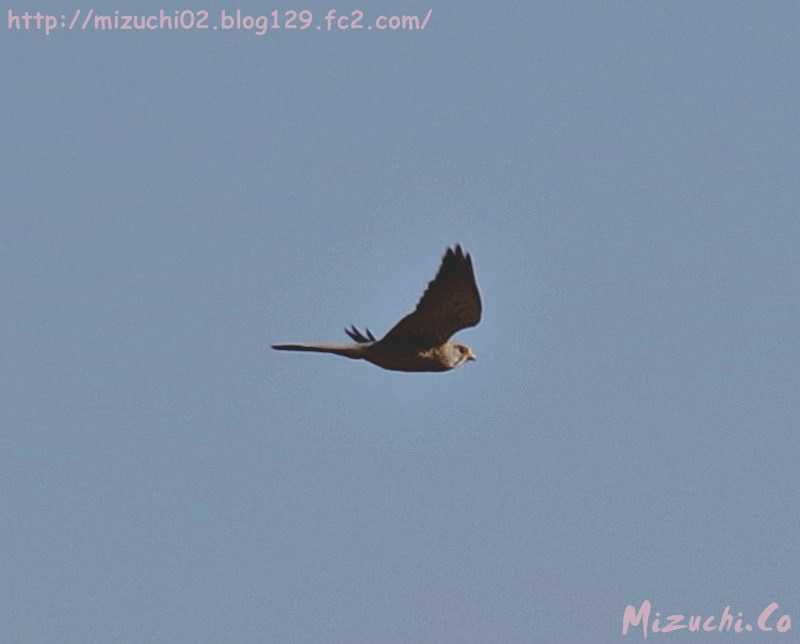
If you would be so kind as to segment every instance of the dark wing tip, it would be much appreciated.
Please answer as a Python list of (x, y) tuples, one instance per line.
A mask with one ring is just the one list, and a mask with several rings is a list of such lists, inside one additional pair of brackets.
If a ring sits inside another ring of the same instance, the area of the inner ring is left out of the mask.
[(465, 252), (462, 247), (460, 243), (456, 243), (452, 248), (448, 247), (444, 258), (453, 257), (460, 260), (470, 261), (470, 254)]
[(367, 336), (363, 334), (353, 325), (349, 328), (345, 328), (345, 332), (350, 338), (356, 342), (361, 344), (376, 341), (374, 337), (371, 332), (367, 328), (366, 330)]
[(464, 257), (464, 254), (461, 245), (457, 243), (452, 247), (447, 247), (445, 254), (445, 259), (452, 258), (460, 259)]
[(452, 248), (448, 247), (443, 259), (443, 266), (446, 264), (452, 265), (453, 261), (466, 264), (471, 271), (473, 268), (471, 255), (463, 250), (463, 248), (460, 243), (456, 243)]

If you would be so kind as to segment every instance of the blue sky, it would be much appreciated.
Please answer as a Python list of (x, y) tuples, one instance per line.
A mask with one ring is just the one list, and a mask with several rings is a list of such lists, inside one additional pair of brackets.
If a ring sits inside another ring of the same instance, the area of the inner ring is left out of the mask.
[[(3, 641), (24, 643), (265, 642), (610, 642), (641, 639), (641, 632), (621, 638), (622, 609), (650, 598), (662, 613), (719, 614), (727, 604), (751, 622), (770, 601), (800, 621), (798, 537), (798, 284), (798, 6), (794, 3), (445, 3), (369, 3), (366, 15), (433, 12), (425, 32), (273, 32), (262, 38), (240, 32), (12, 33), (4, 28), (7, 9), (71, 13), (78, 5), (5, 6), (0, 48), (3, 91), (2, 191), (0, 419), (3, 597), (0, 607)], [(448, 374), (397, 374), (336, 357), (272, 352), (274, 341), (342, 341), (351, 322), (382, 334), (414, 306), (447, 246), (458, 242), (472, 253), (485, 307), (482, 325), (459, 334), (480, 359)], [(264, 4), (208, 2), (212, 17), (222, 7), (264, 13)], [(157, 12), (161, 5), (144, 1), (120, 11)], [(786, 641), (772, 633), (751, 633), (741, 641)], [(315, 16), (331, 7), (312, 1)]]

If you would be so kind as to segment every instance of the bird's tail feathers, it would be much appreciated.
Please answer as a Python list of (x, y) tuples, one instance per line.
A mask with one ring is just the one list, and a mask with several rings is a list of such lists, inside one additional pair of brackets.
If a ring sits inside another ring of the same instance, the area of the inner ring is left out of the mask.
[(276, 344), (271, 347), (276, 350), (290, 351), (328, 353), (355, 359), (359, 359), (364, 357), (366, 347), (362, 345), (358, 344), (340, 345), (342, 344)]

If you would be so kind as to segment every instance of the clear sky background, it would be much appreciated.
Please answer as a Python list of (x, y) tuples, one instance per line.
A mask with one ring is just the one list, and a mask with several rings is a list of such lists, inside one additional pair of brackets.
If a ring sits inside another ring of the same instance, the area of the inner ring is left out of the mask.
[[(425, 32), (161, 33), (8, 33), (6, 9), (68, 12), (90, 6), (49, 2), (4, 4), (0, 42), (2, 80), (0, 404), (0, 641), (12, 643), (496, 643), (620, 641), (623, 607), (650, 598), (659, 612), (719, 615), (728, 603), (750, 622), (772, 600), (795, 619), (790, 639), (800, 632), (798, 473), (800, 158), (798, 63), (800, 11), (796, 2), (369, 2), (366, 15), (434, 12)], [(272, 342), (346, 340), (342, 328), (354, 322), (381, 334), (415, 305), (447, 245), (458, 242), (472, 253), (485, 306), (482, 324), (458, 336), (474, 348), (479, 360), (448, 374), (400, 374), (336, 357), (272, 352)], [(244, 1), (204, 6), (261, 12), (292, 7)], [(121, 2), (105, 10), (156, 12), (162, 4)], [(772, 634), (741, 635), (742, 642), (790, 641)], [(358, 7), (308, 2), (315, 11)]]

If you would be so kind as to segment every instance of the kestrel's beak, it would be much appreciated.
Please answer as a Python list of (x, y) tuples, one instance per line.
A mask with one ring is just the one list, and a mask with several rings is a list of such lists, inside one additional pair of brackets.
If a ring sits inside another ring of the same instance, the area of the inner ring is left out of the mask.
[(470, 349), (467, 357), (467, 361), (476, 361), (477, 359), (476, 355), (473, 353), (471, 349)]

